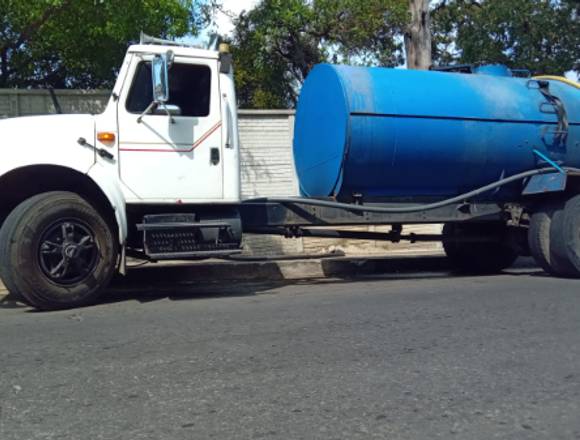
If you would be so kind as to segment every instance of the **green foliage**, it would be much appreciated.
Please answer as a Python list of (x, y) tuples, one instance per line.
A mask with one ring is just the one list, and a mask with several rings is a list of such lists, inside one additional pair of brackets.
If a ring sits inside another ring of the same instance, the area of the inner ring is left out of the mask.
[(157, 36), (168, 37), (179, 37), (195, 33), (210, 19), (210, 10), (215, 1), (192, 0), (0, 0), (0, 87), (24, 87), (51, 86), (57, 88), (78, 87), (82, 88), (111, 87), (129, 42), (136, 42), (141, 31)]
[(434, 40), (434, 59), (441, 64), (486, 62), (503, 63), (513, 68), (524, 68), (536, 73), (561, 74), (574, 68), (579, 72), (580, 50), (580, 1), (530, 0), (484, 0), (480, 1), (448, 0), (440, 3), (432, 13)]
[(279, 108), (293, 105), (298, 87), (315, 64), (327, 61), (355, 64), (397, 65), (402, 62), (402, 40), (395, 37), (401, 33), (408, 19), (407, 0), (263, 0), (256, 8), (238, 17), (232, 43), (236, 65), (236, 81), (240, 106), (252, 108)]
[[(255, 9), (239, 16), (233, 40), (240, 106), (255, 108), (274, 108), (291, 106), (295, 103), (297, 89), (315, 63), (326, 62), (388, 66), (400, 65), (404, 62), (403, 39), (409, 23), (409, 0), (262, 0)], [(537, 73), (561, 74), (573, 68), (580, 72), (580, 0), (432, 0), (433, 59), (435, 64), (491, 62), (502, 63), (514, 68), (525, 68)]]

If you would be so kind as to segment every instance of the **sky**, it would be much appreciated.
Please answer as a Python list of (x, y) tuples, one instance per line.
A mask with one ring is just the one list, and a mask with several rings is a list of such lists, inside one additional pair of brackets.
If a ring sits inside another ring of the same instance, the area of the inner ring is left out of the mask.
[[(223, 9), (232, 13), (236, 16), (240, 14), (244, 10), (249, 11), (257, 4), (259, 0), (222, 0)], [(234, 27), (232, 22), (230, 18), (225, 14), (217, 12), (216, 17), (215, 16), (217, 28), (220, 34), (228, 34), (232, 31)]]
[(231, 16), (238, 16), (243, 10), (250, 11), (260, 0), (222, 0), (223, 9), (229, 13), (217, 12), (214, 18), (215, 24), (209, 28), (204, 30), (200, 35), (193, 40), (195, 43), (202, 44), (207, 43), (209, 33), (216, 32), (221, 35), (230, 35), (234, 28)]

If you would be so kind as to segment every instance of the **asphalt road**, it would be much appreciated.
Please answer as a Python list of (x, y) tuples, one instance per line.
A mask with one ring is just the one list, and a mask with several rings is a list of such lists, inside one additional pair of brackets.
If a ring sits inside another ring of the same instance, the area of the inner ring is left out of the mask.
[(500, 276), (462, 277), (436, 272), (283, 285), (243, 284), (117, 289), (108, 303), (79, 310), (38, 314), (5, 302), (0, 312), (0, 432), (1, 440), (56, 439), (316, 439), (580, 439), (580, 282), (548, 278), (536, 269), (520, 269)]

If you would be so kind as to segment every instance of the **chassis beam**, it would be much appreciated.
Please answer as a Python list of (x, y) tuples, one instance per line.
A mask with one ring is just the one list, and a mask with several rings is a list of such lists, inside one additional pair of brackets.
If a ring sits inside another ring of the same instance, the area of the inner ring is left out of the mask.
[[(325, 207), (292, 203), (257, 202), (243, 203), (239, 206), (244, 232), (260, 233), (259, 231), (274, 227), (307, 226), (336, 226), (381, 225), (422, 224), (467, 221), (504, 221), (510, 217), (509, 212), (502, 206), (496, 203), (468, 203), (456, 204), (426, 211), (407, 213), (385, 213), (357, 212), (344, 208)], [(411, 205), (399, 204), (369, 204), (364, 206), (398, 207)]]

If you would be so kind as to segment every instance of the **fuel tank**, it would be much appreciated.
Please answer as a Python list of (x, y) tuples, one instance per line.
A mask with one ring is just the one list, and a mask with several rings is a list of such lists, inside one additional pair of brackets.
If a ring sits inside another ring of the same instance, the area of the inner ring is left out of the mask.
[[(481, 66), (468, 73), (356, 67), (323, 64), (315, 67), (305, 81), (298, 102), (294, 134), (294, 158), (302, 195), (309, 197), (333, 197), (345, 201), (361, 196), (366, 201), (435, 199), (452, 197), (526, 170), (548, 166), (541, 154), (559, 164), (580, 167), (580, 89), (561, 81), (513, 77), (510, 70), (501, 65)], [(523, 183), (516, 182), (484, 195), (487, 200), (506, 200), (519, 196)]]

